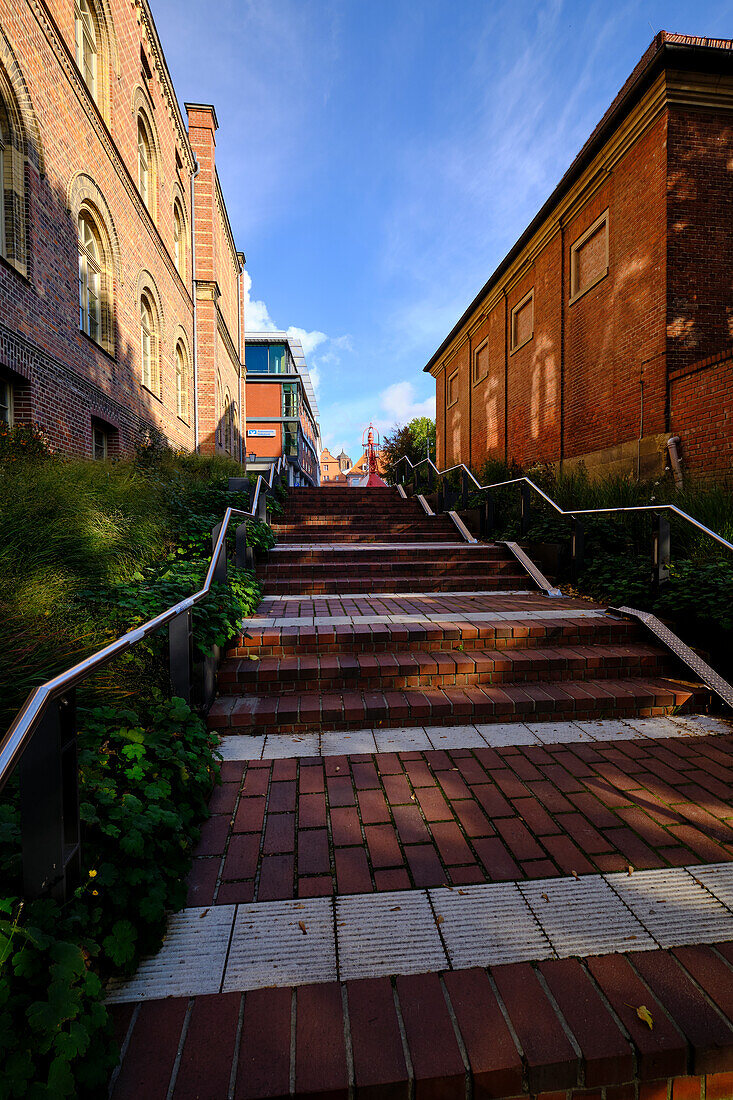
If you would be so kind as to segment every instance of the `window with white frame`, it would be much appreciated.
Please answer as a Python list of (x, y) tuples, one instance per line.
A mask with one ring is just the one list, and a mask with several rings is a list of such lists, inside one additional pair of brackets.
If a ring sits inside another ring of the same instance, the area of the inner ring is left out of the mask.
[(76, 63), (93, 98), (97, 100), (98, 37), (94, 11), (88, 0), (75, 0), (75, 49)]
[(159, 358), (157, 324), (155, 309), (147, 294), (142, 294), (140, 308), (141, 370), (142, 384), (157, 396), (160, 395)]
[(81, 331), (97, 342), (101, 342), (102, 322), (102, 251), (98, 234), (91, 217), (88, 213), (82, 212), (78, 219), (79, 302), (79, 324)]
[(13, 425), (13, 389), (11, 384), (7, 380), (0, 378), (0, 423), (10, 427)]
[(182, 341), (179, 340), (176, 347), (176, 383), (177, 405), (177, 414), (179, 418), (187, 422), (189, 415), (188, 369), (188, 362), (186, 352)]
[(570, 265), (570, 301), (572, 302), (594, 286), (607, 275), (609, 264), (609, 234), (608, 209), (571, 245)]
[(147, 127), (142, 112), (138, 117), (137, 136), (138, 158), (138, 190), (145, 204), (150, 208), (152, 193), (152, 157), (151, 144)]
[(108, 458), (109, 443), (107, 431), (100, 425), (93, 423), (92, 428), (92, 440), (93, 458), (96, 460), (104, 460)]
[(184, 222), (180, 204), (177, 200), (174, 205), (173, 218), (173, 228), (174, 260), (176, 268), (181, 277), (185, 277), (185, 239)]

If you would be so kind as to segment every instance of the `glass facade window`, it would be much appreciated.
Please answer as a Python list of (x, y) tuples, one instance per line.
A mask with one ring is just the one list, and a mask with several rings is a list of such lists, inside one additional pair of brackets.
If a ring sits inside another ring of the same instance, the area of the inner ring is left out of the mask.
[(246, 345), (246, 368), (248, 372), (268, 373), (268, 349), (267, 345), (254, 345)]
[(293, 383), (287, 383), (282, 385), (282, 417), (297, 417), (298, 413), (298, 396), (297, 385)]
[(286, 457), (297, 458), (298, 454), (298, 429), (296, 424), (288, 423), (283, 423), (283, 453)]
[(278, 374), (287, 373), (286, 347), (282, 344), (273, 344), (269, 346), (269, 373)]
[(248, 372), (279, 374), (285, 374), (290, 373), (288, 367), (288, 350), (285, 344), (246, 344), (246, 367)]

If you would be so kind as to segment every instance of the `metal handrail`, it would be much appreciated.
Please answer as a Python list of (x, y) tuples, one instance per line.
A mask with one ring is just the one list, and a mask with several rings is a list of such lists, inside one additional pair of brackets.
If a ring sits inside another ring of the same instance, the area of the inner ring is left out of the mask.
[(279, 475), (285, 465), (283, 456), (270, 468), (269, 480), (258, 474), (250, 511), (227, 507), (212, 548), (212, 556), (202, 588), (135, 629), (128, 632), (106, 646), (50, 680), (32, 690), (23, 706), (0, 741), (0, 791), (17, 764), (50, 702), (76, 686), (92, 672), (104, 666), (115, 657), (131, 648), (146, 637), (154, 633), (179, 615), (184, 614), (204, 599), (211, 589), (224, 544), (230, 519), (235, 514), (254, 519), (258, 513), (261, 488), (266, 485), (265, 493), (272, 489), (275, 473)]
[(487, 485), (481, 485), (468, 467), (461, 463), (440, 471), (428, 457), (413, 464), (408, 456), (402, 456), (387, 468), (396, 467), (400, 462), (407, 461), (413, 471), (427, 462), (439, 477), (461, 469), (480, 491), (495, 489), (511, 485), (524, 483), (532, 489), (552, 507), (558, 515), (572, 517), (583, 515), (649, 511), (657, 513), (664, 511), (673, 513), (733, 552), (733, 543), (732, 543), (673, 504), (655, 504), (635, 506), (621, 506), (609, 508), (581, 509), (564, 510), (546, 493), (529, 478), (525, 476)]

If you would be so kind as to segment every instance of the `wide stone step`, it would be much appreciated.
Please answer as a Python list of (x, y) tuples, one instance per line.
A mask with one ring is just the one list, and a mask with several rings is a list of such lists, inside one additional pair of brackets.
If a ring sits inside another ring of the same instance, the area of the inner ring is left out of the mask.
[(651, 645), (606, 646), (597, 645), (517, 650), (483, 650), (438, 652), (434, 653), (405, 651), (371, 654), (325, 654), (320, 656), (247, 658), (224, 661), (219, 670), (219, 690), (237, 694), (339, 690), (383, 690), (532, 682), (539, 681), (601, 679), (641, 676), (662, 676), (672, 672), (672, 664), (666, 652)]
[(335, 691), (266, 695), (219, 695), (208, 715), (209, 728), (255, 734), (318, 732), (339, 729), (386, 728), (496, 721), (559, 719), (583, 720), (612, 716), (656, 716), (693, 708), (705, 709), (710, 693), (697, 686), (660, 678), (634, 678), (573, 681), (538, 681), (533, 683), (382, 691)]
[(291, 579), (267, 579), (267, 594), (292, 594), (309, 595), (342, 593), (402, 592), (408, 587), (412, 592), (451, 591), (458, 585), (462, 590), (471, 591), (523, 590), (527, 588), (527, 574), (505, 572), (500, 574), (485, 572), (477, 573), (410, 576), (408, 584), (404, 576), (387, 575), (376, 578), (365, 578), (356, 573), (317, 579), (295, 574)]
[(285, 546), (289, 544), (299, 545), (308, 544), (337, 543), (341, 544), (354, 543), (382, 543), (388, 537), (400, 542), (408, 541), (428, 544), (434, 542), (443, 543), (456, 534), (455, 527), (450, 530), (446, 528), (432, 529), (410, 529), (390, 534), (378, 529), (362, 531), (335, 528), (321, 529), (314, 527), (309, 529), (304, 528), (284, 534), (276, 531), (279, 544)]
[(398, 650), (434, 652), (494, 649), (521, 650), (538, 647), (636, 644), (646, 636), (636, 622), (608, 617), (562, 618), (560, 612), (557, 618), (540, 621), (531, 619), (475, 625), (465, 622), (457, 614), (455, 622), (360, 622), (356, 617), (353, 623), (248, 627), (247, 636), (240, 634), (226, 652), (226, 657), (261, 656), (293, 656), (329, 653), (378, 653)]

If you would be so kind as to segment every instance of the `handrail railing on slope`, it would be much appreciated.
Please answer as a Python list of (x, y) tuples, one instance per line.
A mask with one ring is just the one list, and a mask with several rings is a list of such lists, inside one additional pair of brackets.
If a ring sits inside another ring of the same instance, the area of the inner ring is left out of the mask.
[[(271, 466), (268, 479), (258, 474), (249, 510), (227, 507), (222, 520), (212, 530), (212, 555), (202, 588), (31, 691), (25, 703), (0, 741), (0, 791), (19, 764), (20, 768), (20, 808), (24, 895), (32, 898), (48, 892), (63, 901), (79, 880), (81, 864), (76, 734), (76, 688), (85, 678), (169, 623), (170, 680), (173, 694), (191, 702), (194, 676), (192, 633), (192, 609), (208, 595), (214, 583), (227, 581), (226, 533), (233, 515), (246, 517), (235, 531), (235, 565), (242, 567), (250, 564), (252, 552), (245, 537), (248, 519), (265, 519), (267, 495), (287, 464), (282, 456)], [(216, 655), (212, 653), (202, 666), (201, 700), (206, 703), (214, 696)]]
[[(657, 504), (564, 510), (545, 492), (529, 478), (525, 476), (487, 485), (480, 484), (469, 468), (463, 462), (440, 471), (429, 457), (413, 464), (408, 456), (403, 456), (390, 465), (389, 470), (403, 463), (409, 464), (413, 477), (413, 493), (418, 490), (418, 468), (427, 464), (429, 491), (433, 490), (436, 477), (441, 479), (457, 470), (461, 470), (461, 490), (458, 495), (465, 509), (471, 481), (477, 490), (487, 492), (483, 521), (483, 534), (491, 534), (493, 527), (493, 498), (490, 491), (514, 485), (518, 485), (520, 496), (520, 532), (523, 537), (529, 531), (531, 510), (531, 492), (535, 493), (559, 515), (571, 518), (571, 557), (573, 572), (577, 575), (582, 565), (584, 553), (584, 528), (579, 516), (636, 512), (652, 512), (657, 516), (652, 535), (652, 562), (654, 579), (659, 585), (668, 579), (671, 553), (670, 524), (664, 513), (670, 513), (685, 521), (732, 552), (733, 544), (722, 536), (673, 504)], [(444, 483), (438, 485), (439, 501), (438, 511), (446, 511), (446, 493)], [(403, 473), (401, 485), (408, 484)]]

